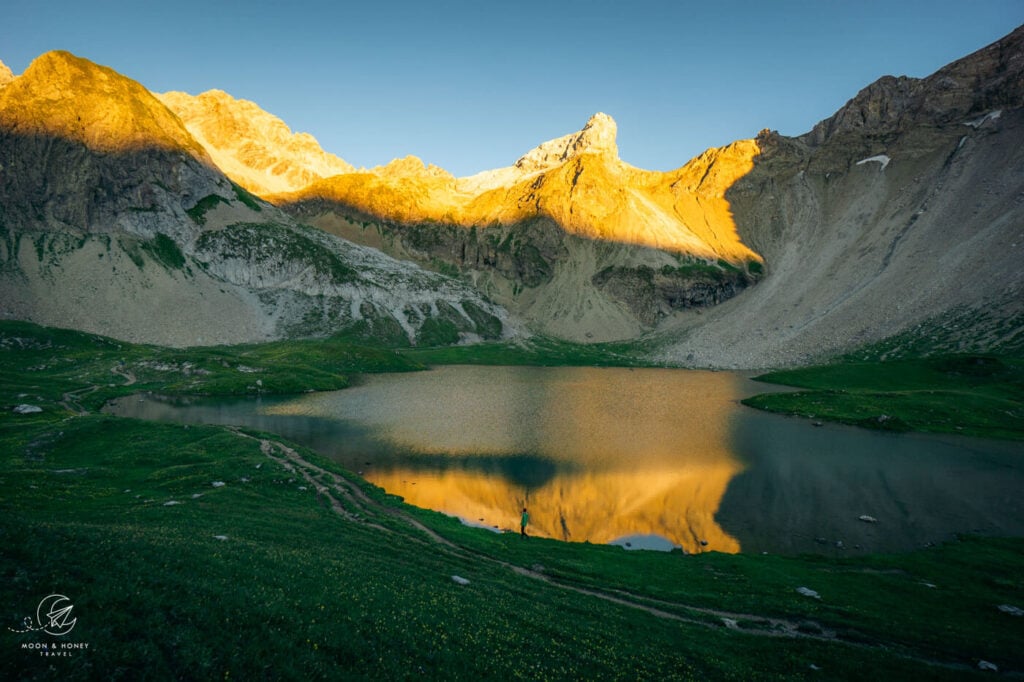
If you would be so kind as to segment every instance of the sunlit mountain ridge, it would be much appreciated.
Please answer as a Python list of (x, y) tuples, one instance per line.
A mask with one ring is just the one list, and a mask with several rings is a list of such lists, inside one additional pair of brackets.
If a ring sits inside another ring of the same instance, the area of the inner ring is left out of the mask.
[(337, 156), (325, 152), (314, 137), (307, 133), (293, 133), (282, 120), (266, 112), (250, 101), (236, 99), (221, 90), (211, 90), (196, 96), (174, 91), (156, 95), (160, 100), (181, 119), (189, 131), (204, 147), (218, 166), (239, 185), (258, 195), (294, 191), (325, 177), (353, 171), (353, 166)]
[(435, 167), (428, 167), (413, 156), (370, 171), (328, 177), (292, 194), (269, 197), (276, 203), (285, 205), (318, 200), (332, 201), (378, 219), (402, 223), (446, 223), (465, 227), (516, 224), (539, 218), (550, 218), (566, 232), (592, 239), (645, 246), (711, 259), (722, 258), (741, 264), (761, 259), (740, 241), (723, 192), (738, 178), (750, 171), (759, 149), (752, 139), (709, 151), (678, 170), (666, 173), (641, 170), (619, 160), (616, 142), (616, 124), (609, 115), (598, 113), (577, 133), (543, 143), (508, 167), (458, 179)]

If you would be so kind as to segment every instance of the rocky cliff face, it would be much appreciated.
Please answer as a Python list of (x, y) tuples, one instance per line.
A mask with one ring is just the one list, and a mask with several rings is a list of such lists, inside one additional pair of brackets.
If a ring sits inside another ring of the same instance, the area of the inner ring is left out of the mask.
[(634, 337), (680, 309), (710, 305), (729, 298), (758, 279), (762, 259), (738, 239), (724, 192), (733, 179), (751, 168), (758, 148), (751, 140), (710, 152), (671, 174), (646, 171), (624, 164), (617, 155), (615, 122), (608, 115), (595, 114), (579, 132), (540, 144), (509, 167), (460, 179), (411, 157), (371, 171), (336, 176), (289, 195), (277, 195), (270, 199), (292, 214), (323, 229), (443, 271), (460, 274), (492, 298), (524, 316), (539, 330), (576, 340), (606, 340)]
[(227, 179), (177, 116), (138, 83), (64, 51), (41, 55), (22, 75), (0, 89), (0, 315), (79, 329), (131, 340), (177, 345), (237, 342), (348, 331), (400, 343), (446, 343), (512, 333), (506, 312), (486, 301), (467, 285), (302, 226)]
[(259, 195), (295, 191), (325, 177), (351, 172), (355, 169), (342, 159), (323, 150), (313, 136), (306, 133), (293, 133), (283, 121), (263, 110), (253, 102), (235, 99), (221, 90), (212, 90), (196, 96), (181, 92), (169, 92), (156, 96), (182, 120), (188, 130), (206, 149), (219, 168), (245, 189)]
[(762, 367), (804, 363), (851, 351), (866, 344), (878, 344), (876, 353), (943, 350), (1024, 350), (1024, 281), (1019, 264), (1024, 253), (1024, 28), (924, 79), (886, 77), (864, 89), (837, 113), (798, 139), (764, 133), (753, 169), (726, 191), (743, 240), (765, 257), (767, 273), (762, 283), (700, 317), (688, 316), (664, 332), (665, 358), (700, 365)]

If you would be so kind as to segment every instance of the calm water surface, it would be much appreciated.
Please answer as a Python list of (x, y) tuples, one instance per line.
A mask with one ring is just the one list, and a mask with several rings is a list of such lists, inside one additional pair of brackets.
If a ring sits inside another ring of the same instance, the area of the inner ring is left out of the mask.
[[(1024, 536), (1024, 453), (1019, 443), (875, 432), (840, 426), (812, 427), (809, 422), (762, 413), (738, 404), (741, 398), (771, 389), (733, 373), (654, 369), (476, 367), (442, 367), (425, 373), (366, 376), (362, 385), (341, 391), (286, 398), (171, 401), (145, 395), (121, 400), (106, 409), (121, 415), (179, 422), (245, 425), (275, 432), (325, 454), (410, 503), (459, 516), (467, 522), (500, 529), (517, 528), (520, 509), (530, 507), (532, 533), (567, 540), (657, 548), (681, 546), (688, 551), (845, 553), (912, 549), (965, 532)], [(861, 522), (860, 515), (875, 517), (878, 523)]]

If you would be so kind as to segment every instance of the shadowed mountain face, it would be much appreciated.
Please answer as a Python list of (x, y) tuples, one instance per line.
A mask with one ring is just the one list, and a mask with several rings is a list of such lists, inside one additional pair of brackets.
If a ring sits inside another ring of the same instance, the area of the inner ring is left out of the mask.
[(886, 77), (867, 87), (832, 117), (797, 139), (767, 133), (758, 140), (762, 150), (751, 171), (726, 192), (744, 241), (764, 256), (767, 274), (761, 284), (704, 315), (685, 317), (664, 331), (666, 359), (704, 365), (758, 367), (806, 363), (884, 339), (888, 351), (975, 350), (1024, 351), (1024, 277), (1019, 264), (1024, 253), (1024, 28), (924, 79)]
[(214, 344), (352, 331), (398, 343), (422, 342), (445, 343), (512, 333), (505, 325), (507, 315), (467, 285), (301, 225), (231, 182), (172, 112), (137, 82), (66, 52), (50, 52), (36, 59), (23, 74), (0, 85), (0, 315), (89, 331), (126, 339), (176, 345)]

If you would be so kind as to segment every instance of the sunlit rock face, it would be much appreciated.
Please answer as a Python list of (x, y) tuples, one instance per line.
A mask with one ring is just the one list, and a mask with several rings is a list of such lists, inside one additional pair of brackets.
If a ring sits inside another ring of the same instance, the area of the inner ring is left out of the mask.
[(491, 225), (512, 225), (538, 219), (549, 218), (567, 233), (604, 241), (652, 247), (703, 258), (723, 258), (739, 264), (760, 258), (739, 240), (722, 194), (731, 183), (751, 169), (759, 147), (752, 141), (739, 142), (718, 150), (711, 150), (675, 172), (662, 173), (635, 168), (618, 159), (615, 122), (609, 115), (598, 113), (578, 132), (540, 144), (509, 167), (459, 179), (412, 156), (369, 171), (338, 176), (314, 184), (294, 194), (275, 198), (282, 206), (320, 200), (333, 202), (369, 216), (393, 222), (414, 224), (430, 222), (482, 228)]
[(167, 92), (156, 96), (170, 109), (179, 116), (193, 136), (206, 148), (217, 165), (239, 185), (259, 195), (295, 191), (323, 178), (353, 171), (353, 167), (342, 159), (323, 150), (313, 136), (307, 133), (293, 133), (282, 120), (264, 111), (253, 102), (236, 99), (221, 90), (211, 90), (195, 96), (182, 92)]
[(676, 171), (664, 173), (637, 169), (618, 158), (615, 121), (601, 112), (593, 116), (580, 131), (543, 143), (509, 166), (461, 179), (411, 156), (379, 168), (329, 177), (297, 192), (269, 197), (278, 205), (304, 221), (348, 238), (427, 265), (457, 270), (493, 299), (526, 317), (539, 330), (570, 339), (593, 341), (630, 338), (650, 329), (679, 310), (717, 305), (758, 280), (762, 258), (739, 239), (725, 191), (737, 178), (750, 171), (760, 150), (755, 140), (743, 141), (707, 152)]

